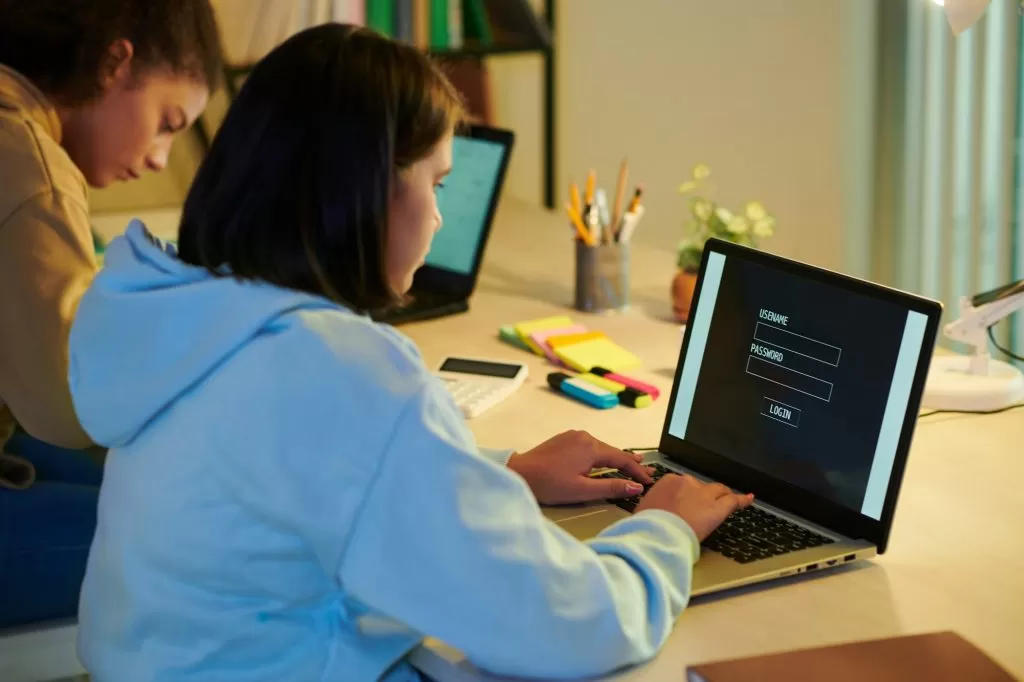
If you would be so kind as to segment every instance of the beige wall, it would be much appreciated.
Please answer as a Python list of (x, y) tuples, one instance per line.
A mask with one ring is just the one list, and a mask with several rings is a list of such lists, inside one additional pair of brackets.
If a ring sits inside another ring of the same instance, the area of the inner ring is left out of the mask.
[[(559, 17), (559, 194), (564, 197), (568, 178), (582, 182), (589, 167), (596, 168), (600, 182), (612, 188), (620, 158), (629, 156), (632, 177), (644, 183), (647, 213), (637, 237), (669, 247), (679, 241), (685, 203), (675, 190), (696, 162), (709, 163), (718, 182), (719, 198), (731, 205), (756, 197), (778, 216), (779, 234), (765, 247), (830, 267), (845, 268), (844, 251), (860, 243), (865, 218), (852, 212), (868, 188), (871, 138), (874, 0), (562, 0)], [(859, 236), (847, 240), (846, 227)]]
[[(757, 197), (779, 218), (779, 235), (764, 245), (771, 250), (860, 274), (867, 270), (874, 70), (874, 0), (556, 0), (558, 97), (556, 190), (561, 204), (570, 178), (582, 182), (589, 167), (597, 169), (599, 180), (611, 192), (620, 159), (628, 154), (632, 177), (645, 185), (647, 214), (636, 238), (671, 248), (680, 237), (685, 202), (674, 190), (696, 161), (712, 165), (722, 200), (733, 205)], [(517, 131), (517, 144), (508, 177), (507, 193), (539, 204), (542, 198), (542, 63), (538, 56), (491, 58), (498, 122)], [(189, 179), (194, 155), (178, 149), (172, 170), (163, 177), (95, 194), (95, 206), (117, 208), (180, 202)]]

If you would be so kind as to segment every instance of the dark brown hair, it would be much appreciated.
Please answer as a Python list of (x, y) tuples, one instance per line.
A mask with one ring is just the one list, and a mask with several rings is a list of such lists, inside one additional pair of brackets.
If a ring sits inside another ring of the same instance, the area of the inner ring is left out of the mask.
[(64, 104), (72, 105), (89, 101), (100, 93), (99, 74), (110, 47), (118, 39), (130, 40), (134, 51), (134, 73), (151, 69), (169, 69), (172, 73), (185, 75), (215, 90), (222, 78), (222, 52), (214, 13), (208, 0), (0, 0), (0, 63), (23, 74), (45, 93)]
[(396, 172), (422, 158), (462, 121), (463, 109), (459, 95), (435, 63), (411, 46), (390, 40), (366, 29), (340, 24), (326, 24), (300, 32), (281, 44), (256, 65), (233, 102), (196, 176), (185, 203), (179, 234), (179, 257), (221, 276), (226, 266), (232, 275), (324, 296), (362, 312), (392, 305), (398, 298), (388, 283), (386, 265), (389, 196)]

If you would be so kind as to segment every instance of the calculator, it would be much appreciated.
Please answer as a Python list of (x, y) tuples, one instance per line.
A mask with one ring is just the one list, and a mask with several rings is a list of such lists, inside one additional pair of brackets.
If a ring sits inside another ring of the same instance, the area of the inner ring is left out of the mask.
[(435, 374), (443, 381), (465, 418), (471, 419), (502, 401), (514, 392), (524, 383), (528, 373), (527, 365), (463, 357), (448, 357), (443, 360)]

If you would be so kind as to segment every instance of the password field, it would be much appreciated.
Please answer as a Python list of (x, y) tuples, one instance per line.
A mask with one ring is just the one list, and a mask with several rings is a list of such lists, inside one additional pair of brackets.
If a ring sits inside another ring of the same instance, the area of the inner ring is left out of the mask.
[(746, 368), (747, 373), (765, 380), (826, 402), (830, 402), (833, 389), (833, 383), (815, 377), (754, 356), (749, 356)]

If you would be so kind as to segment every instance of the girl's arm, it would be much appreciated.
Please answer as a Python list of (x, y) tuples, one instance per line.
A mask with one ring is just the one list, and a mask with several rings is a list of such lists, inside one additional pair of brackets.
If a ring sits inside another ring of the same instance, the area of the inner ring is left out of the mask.
[(428, 385), (410, 401), (396, 426), (336, 572), (345, 589), (372, 608), (462, 650), (476, 665), (505, 675), (571, 677), (601, 674), (654, 656), (689, 598), (692, 567), (700, 551), (697, 539), (687, 524), (668, 512), (648, 511), (617, 523), (588, 543), (581, 543), (544, 518), (528, 487), (518, 476), (480, 454), (455, 408)]
[(0, 398), (7, 403), (15, 418), (31, 436), (56, 445), (75, 448), (91, 445), (91, 440), (81, 427), (73, 409), (68, 384), (68, 335), (81, 297), (91, 282), (97, 267), (92, 245), (87, 213), (77, 202), (54, 190), (29, 200), (0, 222)]

